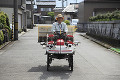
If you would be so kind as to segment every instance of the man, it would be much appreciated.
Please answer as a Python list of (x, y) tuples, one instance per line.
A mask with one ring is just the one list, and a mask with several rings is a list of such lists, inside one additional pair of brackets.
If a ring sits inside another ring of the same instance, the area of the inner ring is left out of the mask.
[(63, 18), (62, 14), (58, 14), (56, 19), (57, 21), (58, 22), (54, 22), (52, 27), (52, 31), (55, 35), (57, 30), (58, 34), (59, 33), (63, 32), (66, 33), (68, 32), (68, 29), (66, 23), (63, 22), (64, 16)]

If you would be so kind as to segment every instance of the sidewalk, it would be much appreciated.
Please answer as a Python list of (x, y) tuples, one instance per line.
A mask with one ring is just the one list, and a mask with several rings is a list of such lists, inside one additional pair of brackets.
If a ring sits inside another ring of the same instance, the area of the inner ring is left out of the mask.
[(87, 33), (80, 33), (80, 36), (84, 37), (98, 44), (102, 46), (115, 52), (119, 54), (120, 54), (120, 51), (117, 51), (117, 49), (106, 43), (100, 41), (94, 38), (87, 35), (85, 34)]
[[(5, 47), (12, 42), (14, 41), (10, 41), (8, 42), (3, 43), (5, 44), (0, 45), (0, 50), (1, 50)], [(22, 31), (24, 32), (18, 33), (18, 38), (21, 36), (26, 33), (26, 32)], [(31, 29), (27, 29), (27, 32), (30, 30)]]

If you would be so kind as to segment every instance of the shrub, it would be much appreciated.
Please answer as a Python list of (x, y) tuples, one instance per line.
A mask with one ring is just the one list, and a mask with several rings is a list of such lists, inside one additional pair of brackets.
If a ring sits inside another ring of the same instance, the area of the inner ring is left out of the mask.
[(63, 21), (68, 25), (70, 25), (70, 21), (68, 20)]
[(6, 19), (6, 24), (10, 29), (10, 24), (8, 15), (5, 13)]
[[(9, 18), (7, 14), (3, 12), (0, 12), (0, 29), (6, 29), (8, 33), (9, 39), (11, 38), (11, 30), (10, 25)], [(4, 39), (4, 37), (3, 32), (0, 32), (0, 40), (3, 41)]]
[(9, 18), (7, 14), (3, 12), (0, 12), (0, 29), (7, 29), (8, 35), (10, 39), (11, 36), (11, 30), (10, 25)]
[(0, 23), (2, 23), (5, 27), (6, 23), (6, 17), (4, 13), (5, 12), (0, 12)]
[(5, 24), (4, 28), (9, 30), (10, 32), (11, 30), (11, 28), (6, 25)]
[(3, 29), (3, 25), (4, 24), (0, 23), (0, 29)]
[(0, 32), (0, 39), (3, 43), (4, 37), (3, 32), (1, 30)]
[(54, 20), (54, 12), (48, 12), (48, 14), (46, 15), (51, 16), (51, 19)]
[(120, 11), (118, 10), (115, 11), (111, 13), (107, 12), (109, 13), (103, 14), (98, 14), (97, 16), (89, 17), (89, 21), (109, 21), (116, 20), (120, 20)]
[(7, 29), (8, 35), (10, 40), (11, 36), (11, 28), (7, 26), (3, 27), (6, 29)]
[(18, 29), (20, 30), (17, 32), (21, 33), (22, 31), (22, 29)]

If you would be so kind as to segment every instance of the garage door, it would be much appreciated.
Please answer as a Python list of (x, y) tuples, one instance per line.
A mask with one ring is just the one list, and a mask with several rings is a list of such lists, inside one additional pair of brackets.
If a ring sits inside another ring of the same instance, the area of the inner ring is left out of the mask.
[(18, 30), (22, 29), (22, 15), (20, 14), (18, 14)]

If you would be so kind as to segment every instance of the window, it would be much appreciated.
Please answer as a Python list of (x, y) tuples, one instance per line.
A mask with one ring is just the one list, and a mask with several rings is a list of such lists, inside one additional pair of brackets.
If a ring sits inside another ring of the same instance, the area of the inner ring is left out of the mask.
[(53, 9), (49, 8), (41, 8), (41, 11), (51, 11)]
[(44, 8), (41, 8), (41, 11), (44, 11)]
[(51, 11), (51, 8), (49, 8), (49, 11)]
[(36, 0), (37, 2), (42, 1), (57, 1), (55, 0)]

